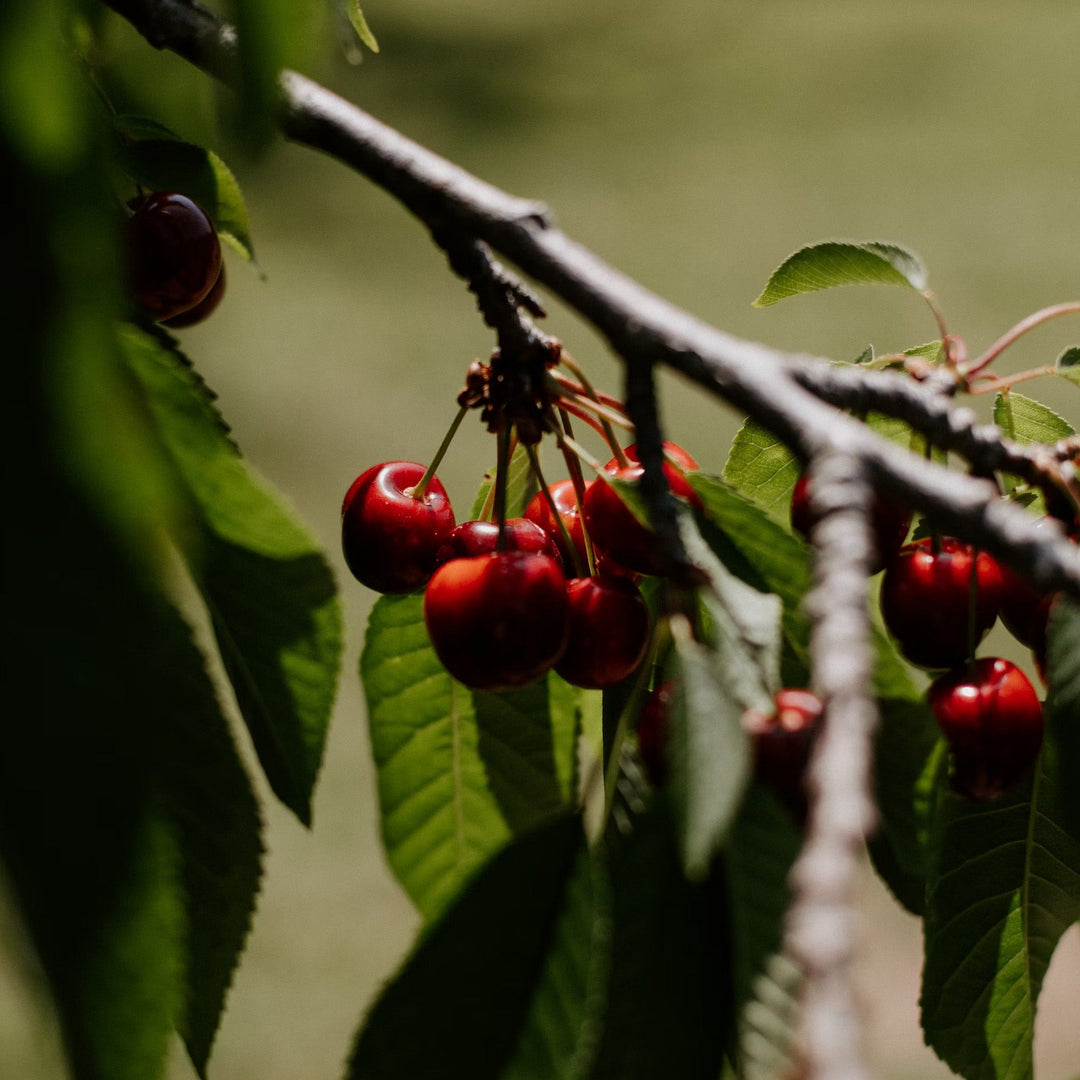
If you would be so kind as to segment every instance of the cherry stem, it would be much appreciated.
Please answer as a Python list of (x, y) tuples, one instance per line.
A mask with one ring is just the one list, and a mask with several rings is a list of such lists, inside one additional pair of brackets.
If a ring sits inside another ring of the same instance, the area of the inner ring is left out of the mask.
[(928, 305), (934, 317), (945, 352), (947, 364), (951, 364), (951, 355), (948, 343), (950, 336), (945, 322), (943, 313), (938, 305), (936, 298), (930, 290), (923, 290), (920, 295)]
[(612, 425), (617, 426), (629, 432), (634, 431), (634, 425), (620, 410), (599, 401), (573, 382), (549, 373), (549, 379), (554, 384), (553, 388), (559, 400), (568, 400), (574, 403), (579, 409), (588, 410), (599, 418), (605, 429), (605, 437), (609, 443), (613, 452), (621, 452)]
[(497, 439), (498, 452), (494, 488), (494, 506), (498, 530), (496, 551), (501, 552), (505, 550), (505, 526), (508, 478), (511, 442), (514, 428), (508, 424), (504, 429), (498, 432)]
[(606, 436), (603, 426), (596, 418), (577, 403), (577, 399), (571, 400), (559, 393), (556, 398), (559, 407), (564, 408), (587, 424), (602, 437), (606, 440)]
[(979, 383), (978, 387), (968, 386), (968, 393), (973, 396), (999, 391), (1004, 391), (1019, 383), (1046, 376), (1056, 374), (1056, 369), (1048, 364), (1040, 367), (1027, 370), (1013, 375), (1000, 377), (989, 374), (977, 375), (976, 379)]
[(582, 369), (573, 358), (568, 356), (564, 350), (561, 356), (561, 360), (578, 379), (584, 389), (585, 397), (595, 403), (597, 413), (601, 420), (606, 438), (618, 462), (620, 468), (625, 468), (629, 463), (623, 450), (615, 435), (609, 419), (610, 414), (608, 410), (601, 411), (599, 396)]
[(568, 530), (566, 524), (558, 510), (540, 466), (539, 457), (534, 446), (526, 444), (526, 451), (529, 457), (531, 467), (536, 477), (550, 512), (558, 526), (566, 551), (570, 552), (575, 571), (579, 577), (584, 569), (581, 564), (579, 555)]
[(451, 424), (431, 463), (418, 482), (408, 493), (418, 501), (422, 501), (427, 489), (465, 416), (469, 407), (462, 407)]
[(585, 462), (597, 474), (604, 472), (604, 467), (601, 462), (580, 444), (570, 435), (561, 431), (556, 431), (556, 439), (560, 449), (567, 448), (580, 460)]
[(1073, 301), (1050, 306), (1036, 312), (1017, 323), (996, 341), (982, 354), (963, 369), (963, 374), (969, 377), (979, 372), (996, 359), (1000, 354), (1028, 331), (1056, 317), (1080, 312), (1080, 301)]
[[(576, 505), (581, 523), (589, 576), (596, 576), (597, 570), (595, 553), (587, 526), (584, 511), (585, 483), (580, 461), (564, 443), (561, 448), (574, 489)], [(570, 417), (560, 406), (560, 417), (564, 435), (573, 435)]]

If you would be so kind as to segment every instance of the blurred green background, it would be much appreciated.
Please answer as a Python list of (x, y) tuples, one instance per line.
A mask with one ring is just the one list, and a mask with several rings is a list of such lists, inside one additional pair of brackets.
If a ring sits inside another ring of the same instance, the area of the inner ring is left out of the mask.
[[(1025, 313), (1079, 295), (1080, 5), (1070, 2), (890, 3), (885, 0), (675, 0), (640, 8), (613, 1), (369, 0), (363, 5), (383, 52), (348, 65), (328, 23), (309, 72), (389, 123), (503, 188), (549, 202), (561, 227), (655, 291), (730, 332), (846, 360), (872, 342), (880, 353), (933, 338), (930, 314), (913, 294), (881, 288), (838, 290), (760, 311), (749, 306), (774, 266), (796, 247), (828, 237), (905, 243), (922, 256), (950, 325), (977, 352)], [(337, 549), (340, 497), (356, 474), (379, 459), (429, 459), (451, 418), (466, 365), (493, 347), (468, 295), (417, 223), (370, 183), (310, 151), (278, 143), (256, 162), (243, 159), (212, 119), (218, 91), (173, 57), (156, 54), (116, 19), (106, 36), (112, 93), (120, 105), (138, 102), (187, 137), (213, 145), (231, 162), (247, 194), (262, 280), (229, 255), (229, 296), (211, 321), (182, 335), (249, 459), (297, 506), (325, 544), (341, 581), (348, 620), (345, 670), (309, 835), (260, 786), (268, 828), (267, 875), (250, 944), (234, 985), (210, 1070), (221, 1080), (311, 1080), (338, 1076), (362, 1012), (408, 948), (419, 922), (383, 861), (357, 662), (372, 596), (349, 578)], [(916, 1022), (921, 932), (867, 876), (862, 887), (865, 947), (861, 972), (871, 1061), (883, 1080), (929, 1080), (949, 1074), (923, 1046)], [(1080, 1064), (1080, 933), (1064, 939), (1046, 980), (1036, 1047), (1040, 1080), (1067, 1080)], [(0, 964), (0, 1078), (35, 1080), (61, 1076), (51, 1023), (7, 964)], [(739, 417), (665, 378), (662, 404), (669, 432), (709, 469), (720, 469)], [(468, 424), (439, 471), (454, 501), (466, 507), (494, 449), (477, 424)], [(553, 302), (548, 325), (605, 389), (618, 390), (620, 369), (591, 330)], [(1052, 361), (1063, 346), (1080, 341), (1080, 326), (1059, 321), (1032, 334), (999, 365), (1005, 372)], [(1080, 391), (1062, 381), (1024, 387), (1080, 425)], [(193, 1075), (177, 1045), (170, 1080)], [(986, 649), (1010, 649), (1000, 632)]]

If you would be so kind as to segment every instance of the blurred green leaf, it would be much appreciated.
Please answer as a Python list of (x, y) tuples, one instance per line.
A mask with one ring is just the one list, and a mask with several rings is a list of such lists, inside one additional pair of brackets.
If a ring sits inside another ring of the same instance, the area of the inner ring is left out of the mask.
[(1055, 362), (1055, 369), (1057, 374), (1080, 386), (1080, 346), (1071, 346), (1062, 351)]
[(366, 20), (358, 0), (346, 0), (349, 20), (355, 31), (359, 40), (374, 53), (379, 53), (379, 45)]
[(150, 118), (124, 115), (114, 118), (114, 126), (118, 134), (118, 154), (121, 167), (134, 182), (152, 191), (175, 191), (190, 197), (208, 213), (221, 236), (246, 259), (254, 259), (247, 208), (238, 182), (221, 158), (212, 151), (184, 141), (167, 128)]
[(990, 803), (969, 802), (947, 791), (939, 798), (932, 828), (931, 864), (924, 922), (926, 951), (921, 1002), (922, 1024), (928, 1044), (966, 1080), (1030, 1080), (1036, 1007), (1043, 979), (1060, 936), (1080, 917), (1080, 844), (1062, 828), (1057, 802), (1062, 788), (1076, 781), (1062, 773), (1053, 739), (1048, 739), (1032, 775), (1013, 791)]
[[(360, 1033), (346, 1073), (349, 1080), (450, 1080), (467, 1074), (473, 1080), (495, 1080), (512, 1057), (526, 1021), (532, 1043), (565, 1056), (574, 1031), (555, 1031), (541, 1014), (564, 999), (579, 1007), (585, 990), (580, 962), (591, 934), (591, 867), (578, 818), (561, 816), (511, 842), (484, 867), (429, 929), (401, 971), (378, 998)], [(555, 970), (562, 964), (574, 985), (558, 989), (554, 981)]]
[[(507, 481), (507, 495), (506, 516), (510, 518), (521, 517), (530, 500), (539, 489), (529, 461), (528, 453), (523, 445), (519, 444), (511, 457)], [(470, 513), (470, 520), (477, 520), (481, 518), (494, 479), (495, 471), (494, 467), (486, 472)]]
[(1073, 780), (1063, 786), (1059, 793), (1062, 820), (1074, 837), (1080, 839), (1080, 785), (1074, 781), (1080, 775), (1080, 603), (1067, 595), (1059, 595), (1052, 605), (1047, 634), (1047, 670), (1049, 689), (1046, 711), (1048, 724), (1058, 747), (1060, 774)]
[(264, 770), (276, 795), (305, 823), (309, 823), (311, 797), (321, 761), (339, 668), (342, 643), (341, 613), (333, 578), (316, 542), (288, 509), (244, 463), (212, 404), (212, 396), (165, 335), (152, 335), (131, 327), (121, 335), (127, 362), (141, 385), (163, 445), (188, 494), (196, 516), (196, 531), (178, 538), (206, 604), (225, 666)]
[(904, 356), (919, 357), (925, 359), (933, 363), (937, 363), (943, 361), (945, 353), (941, 340), (935, 340), (924, 344), (911, 347), (904, 350)]
[(774, 271), (761, 295), (754, 302), (754, 306), (765, 307), (791, 296), (838, 286), (858, 284), (890, 284), (921, 290), (926, 288), (926, 271), (913, 253), (897, 245), (878, 242), (855, 243), (830, 241), (804, 247), (790, 256)]
[(1034, 399), (1010, 391), (1006, 394), (996, 394), (994, 406), (994, 421), (1008, 437), (1023, 445), (1034, 443), (1054, 443), (1076, 433), (1071, 425), (1053, 410)]
[(788, 877), (802, 842), (801, 832), (792, 816), (764, 787), (751, 783), (725, 846), (724, 865), (730, 915), (739, 1074), (745, 1080), (781, 1080), (791, 1072), (801, 973), (792, 960), (782, 951), (783, 920), (791, 899)]

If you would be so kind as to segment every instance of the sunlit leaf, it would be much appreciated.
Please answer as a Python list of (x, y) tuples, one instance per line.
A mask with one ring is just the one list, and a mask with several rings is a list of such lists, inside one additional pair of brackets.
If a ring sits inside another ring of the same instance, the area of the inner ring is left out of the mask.
[(995, 397), (994, 412), (994, 421), (1010, 439), (1022, 444), (1041, 443), (1054, 443), (1075, 434), (1073, 427), (1062, 417), (1044, 404), (1010, 390), (1008, 393), (1000, 393)]
[(374, 53), (379, 53), (379, 45), (367, 22), (360, 5), (359, 0), (346, 0), (349, 19), (360, 41)]
[(754, 306), (765, 307), (791, 296), (838, 286), (858, 284), (890, 284), (921, 290), (926, 288), (926, 272), (916, 255), (897, 245), (878, 242), (855, 243), (830, 241), (804, 247), (790, 256), (774, 271), (761, 295), (754, 302)]

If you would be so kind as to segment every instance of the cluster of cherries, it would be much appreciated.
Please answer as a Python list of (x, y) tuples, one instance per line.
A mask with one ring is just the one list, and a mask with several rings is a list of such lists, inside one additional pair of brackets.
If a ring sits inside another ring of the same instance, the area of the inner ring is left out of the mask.
[(207, 213), (190, 198), (174, 191), (139, 195), (128, 203), (130, 215), (126, 223), (126, 242), (130, 293), (135, 303), (155, 320), (171, 328), (183, 328), (199, 323), (217, 308), (225, 292), (225, 275), (220, 242), (214, 225)]
[[(943, 671), (928, 688), (928, 704), (952, 751), (952, 786), (959, 794), (974, 800), (993, 800), (1021, 779), (1039, 754), (1043, 732), (1043, 714), (1038, 695), (1023, 671), (1009, 660), (993, 657), (973, 659), (974, 650), (999, 617), (1017, 640), (1032, 649), (1040, 671), (1044, 667), (1047, 623), (1053, 595), (1040, 591), (990, 556), (955, 538), (935, 535), (905, 543), (911, 520), (910, 512), (879, 497), (872, 508), (872, 525), (878, 557), (875, 572), (884, 569), (880, 597), (882, 619), (902, 655), (912, 664), (933, 671)], [(805, 474), (792, 494), (791, 517), (794, 529), (808, 535), (811, 519)]]

